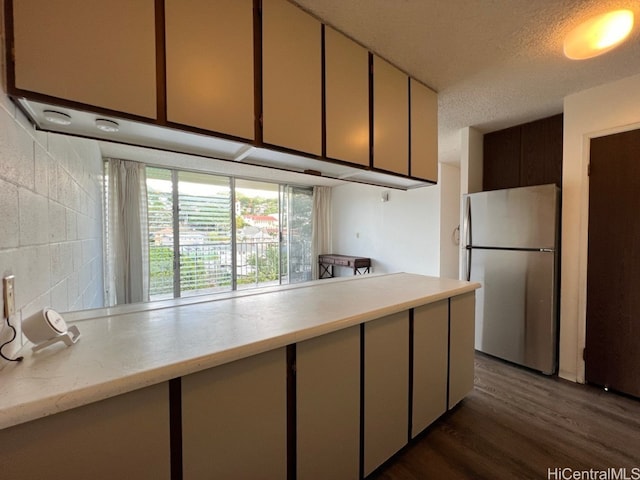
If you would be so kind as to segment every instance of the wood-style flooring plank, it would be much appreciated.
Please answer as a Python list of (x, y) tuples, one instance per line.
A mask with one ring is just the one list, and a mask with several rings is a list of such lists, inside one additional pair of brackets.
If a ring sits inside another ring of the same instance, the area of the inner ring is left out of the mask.
[(575, 384), (555, 377), (548, 377), (481, 354), (476, 354), (474, 391), (454, 409), (421, 434), (418, 438), (369, 478), (383, 480), (470, 479), (548, 479), (548, 469), (569, 468), (576, 470), (603, 470), (609, 468), (627, 468), (627, 475), (631, 475), (633, 467), (640, 469), (640, 400), (611, 393), (592, 386)]

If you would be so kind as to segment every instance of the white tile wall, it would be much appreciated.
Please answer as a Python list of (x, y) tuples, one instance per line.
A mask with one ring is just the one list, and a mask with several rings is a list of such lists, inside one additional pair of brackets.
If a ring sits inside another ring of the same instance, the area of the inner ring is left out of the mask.
[[(20, 325), (22, 320), (47, 305), (61, 312), (86, 308), (95, 308), (103, 305), (102, 241), (102, 158), (96, 142), (88, 140), (36, 131), (6, 95), (4, 55), (4, 30), (0, 36), (0, 52), (2, 72), (2, 90), (0, 94), (0, 277), (12, 274), (16, 276), (15, 285), (16, 315), (10, 320), (20, 330), (17, 340), (2, 350), (5, 355), (13, 355), (27, 340), (21, 336)], [(9, 339), (11, 333), (2, 315), (0, 319), (0, 344)], [(0, 294), (0, 311), (4, 312), (4, 303)], [(7, 362), (0, 358), (0, 369)]]

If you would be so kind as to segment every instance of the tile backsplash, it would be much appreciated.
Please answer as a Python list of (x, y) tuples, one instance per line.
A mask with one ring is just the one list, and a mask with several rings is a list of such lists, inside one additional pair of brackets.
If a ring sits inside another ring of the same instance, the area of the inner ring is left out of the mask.
[[(16, 314), (10, 320), (18, 329), (18, 339), (3, 349), (4, 355), (13, 355), (27, 340), (22, 337), (20, 326), (22, 320), (47, 305), (61, 312), (103, 306), (102, 189), (103, 163), (97, 142), (35, 130), (26, 117), (6, 95), (4, 68), (4, 31), (0, 37), (2, 65), (2, 90), (0, 94), (0, 277), (15, 275)], [(0, 325), (0, 343), (4, 343), (12, 335), (3, 316)], [(0, 294), (0, 311), (4, 312), (4, 303)], [(0, 358), (0, 369), (7, 362)]]

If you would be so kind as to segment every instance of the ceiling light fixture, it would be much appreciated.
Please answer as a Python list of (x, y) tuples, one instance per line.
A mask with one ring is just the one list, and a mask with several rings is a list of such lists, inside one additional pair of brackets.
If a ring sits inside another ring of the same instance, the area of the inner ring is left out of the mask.
[(67, 114), (58, 111), (48, 110), (43, 110), (44, 119), (48, 122), (53, 124), (66, 126), (71, 124), (71, 116)]
[(104, 132), (111, 133), (119, 131), (119, 125), (117, 122), (107, 119), (99, 118), (95, 120), (96, 128)]
[(591, 58), (608, 52), (623, 42), (631, 32), (634, 22), (634, 13), (630, 10), (617, 10), (591, 18), (574, 29), (566, 37), (564, 43), (564, 53), (567, 58), (578, 60)]

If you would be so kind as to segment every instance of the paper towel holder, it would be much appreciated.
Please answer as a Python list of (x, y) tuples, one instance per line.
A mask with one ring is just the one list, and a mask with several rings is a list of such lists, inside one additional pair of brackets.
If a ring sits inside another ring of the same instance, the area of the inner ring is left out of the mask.
[(35, 345), (31, 349), (36, 352), (53, 344), (58, 342), (62, 342), (69, 346), (75, 344), (80, 337), (79, 329), (75, 326), (67, 327), (66, 323), (61, 315), (51, 308), (45, 308), (30, 316), (22, 322), (22, 330), (26, 337)]

